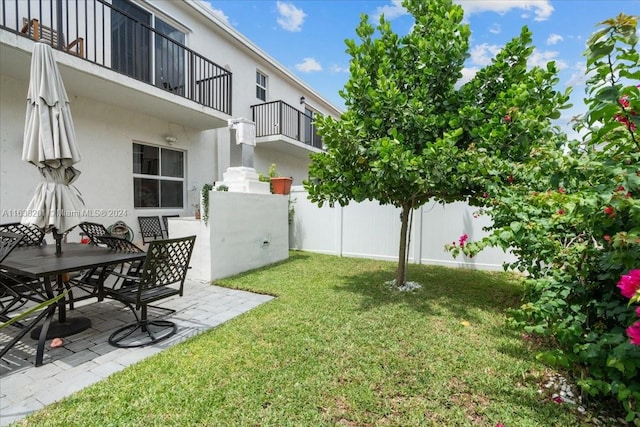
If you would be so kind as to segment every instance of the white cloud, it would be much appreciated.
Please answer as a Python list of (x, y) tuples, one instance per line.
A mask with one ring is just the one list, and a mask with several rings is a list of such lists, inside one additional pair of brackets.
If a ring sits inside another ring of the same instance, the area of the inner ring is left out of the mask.
[(224, 13), (221, 9), (214, 8), (209, 1), (207, 1), (201, 0), (201, 4), (205, 6), (207, 8), (214, 14), (227, 24), (230, 25), (229, 18)]
[(551, 34), (547, 39), (546, 44), (549, 45), (554, 45), (561, 41), (565, 40), (564, 39), (561, 35), (555, 34)]
[(462, 71), (462, 76), (460, 80), (456, 83), (456, 87), (460, 88), (459, 87), (473, 79), (477, 73), (480, 69), (477, 67), (471, 67), (469, 68), (465, 67)]
[(304, 10), (298, 8), (291, 3), (287, 3), (278, 1), (276, 3), (279, 15), (276, 22), (284, 29), (288, 31), (295, 32), (301, 31), (304, 20), (307, 15), (302, 11)]
[(546, 69), (546, 64), (551, 61), (555, 61), (556, 66), (558, 70), (562, 70), (568, 68), (568, 64), (564, 60), (556, 59), (558, 55), (558, 51), (540, 51), (539, 49), (535, 49), (531, 56), (529, 57), (527, 66), (528, 65), (529, 67), (538, 66)]
[(332, 64), (330, 67), (330, 72), (333, 73), (347, 73), (350, 71), (348, 65), (347, 67), (343, 67), (336, 64)]
[(533, 12), (535, 16), (535, 21), (545, 21), (550, 17), (554, 10), (550, 0), (463, 0), (456, 0), (456, 3), (462, 5), (466, 15), (490, 11), (500, 14), (505, 14), (513, 9), (520, 9)]
[(494, 57), (499, 53), (502, 48), (501, 46), (487, 44), (485, 43), (478, 45), (474, 46), (470, 51), (470, 58), (473, 64), (481, 66), (489, 65)]
[(408, 13), (406, 9), (402, 5), (402, 0), (391, 0), (391, 4), (383, 6), (377, 8), (372, 17), (374, 23), (378, 22), (380, 15), (384, 15), (386, 20), (391, 20), (404, 15)]
[(304, 58), (303, 62), (295, 65), (295, 69), (302, 72), (309, 72), (322, 71), (322, 67), (314, 58), (306, 57), (308, 58)]
[(589, 77), (586, 73), (586, 62), (578, 62), (572, 67), (575, 71), (571, 75), (567, 81), (566, 85), (573, 87), (585, 86), (586, 81)]
[(502, 30), (500, 25), (498, 24), (493, 24), (489, 29), (488, 31), (493, 34), (500, 34)]

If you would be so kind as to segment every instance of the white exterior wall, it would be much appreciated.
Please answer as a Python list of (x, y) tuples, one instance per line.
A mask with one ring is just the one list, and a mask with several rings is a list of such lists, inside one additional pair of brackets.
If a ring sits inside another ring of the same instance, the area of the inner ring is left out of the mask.
[[(135, 232), (137, 241), (141, 240), (138, 231), (137, 216), (170, 214), (193, 215), (193, 204), (199, 201), (199, 188), (205, 183), (215, 180), (217, 158), (215, 133), (194, 131), (177, 124), (159, 120), (135, 111), (123, 110), (91, 99), (78, 97), (69, 91), (71, 111), (82, 160), (75, 166), (82, 172), (75, 185), (80, 192), (88, 210), (102, 210), (86, 220), (110, 225), (119, 220), (125, 221)], [(10, 215), (14, 211), (26, 208), (39, 181), (39, 174), (35, 167), (21, 160), (28, 82), (3, 77), (0, 83), (0, 138), (2, 142), (0, 162), (0, 207), (2, 215), (0, 223), (19, 221), (20, 217)], [(132, 157), (133, 141), (161, 147), (168, 147), (164, 137), (168, 134), (176, 135), (178, 142), (170, 148), (186, 152), (185, 209), (133, 209), (133, 170)], [(195, 185), (198, 191), (188, 191)]]
[[(220, 180), (227, 167), (240, 165), (240, 149), (231, 139), (229, 128), (201, 130), (154, 116), (143, 110), (116, 106), (100, 101), (100, 92), (79, 96), (75, 90), (75, 84), (84, 85), (84, 94), (93, 77), (118, 82), (130, 79), (58, 51), (55, 58), (67, 69), (62, 72), (65, 85), (70, 98), (71, 111), (83, 160), (76, 166), (82, 173), (75, 184), (82, 194), (87, 209), (104, 210), (104, 215), (85, 218), (108, 226), (119, 220), (125, 221), (135, 232), (135, 241), (141, 241), (136, 216), (173, 214), (192, 216), (202, 185)], [(177, 2), (160, 0), (147, 0), (134, 3), (186, 32), (186, 46), (232, 71), (232, 118), (241, 117), (251, 118), (250, 106), (261, 103), (255, 96), (255, 70), (259, 69), (268, 75), (268, 101), (281, 100), (304, 111), (298, 100), (303, 96), (321, 113), (336, 115), (337, 110), (289, 72), (283, 69), (235, 30), (228, 28), (196, 1)], [(20, 217), (12, 214), (27, 206), (39, 179), (36, 169), (21, 160), (22, 144), (29, 73), (26, 69), (19, 77), (0, 74), (0, 195), (1, 223), (19, 221)], [(132, 146), (134, 142), (185, 151), (186, 169), (183, 209), (133, 209)], [(294, 177), (294, 184), (301, 184), (307, 177), (309, 159), (258, 145), (255, 149), (255, 169), (265, 174), (274, 162), (282, 175)], [(12, 45), (17, 40), (18, 49), (29, 49), (32, 42), (26, 38), (9, 35), (0, 41)], [(95, 75), (79, 83), (67, 77), (69, 69)], [(138, 90), (159, 92), (157, 88), (134, 81)], [(175, 136), (179, 141), (170, 148), (165, 139), (167, 135)], [(26, 1), (18, 0), (21, 15), (27, 16)], [(136, 95), (123, 84), (118, 93)], [(69, 240), (78, 239), (76, 231), (69, 234)], [(109, 26), (108, 14), (101, 23)], [(175, 102), (186, 103), (190, 102), (181, 98)], [(105, 57), (110, 59), (110, 53), (105, 51)]]
[[(295, 211), (293, 223), (290, 227), (290, 247), (294, 249), (345, 256), (390, 260), (398, 260), (400, 225), (400, 209), (388, 205), (382, 206), (377, 202), (366, 201), (361, 203), (351, 203), (345, 207), (319, 207), (308, 200), (306, 191), (299, 187), (292, 190), (291, 197)], [(457, 241), (462, 234), (467, 234), (470, 241), (477, 240), (488, 234), (481, 229), (489, 223), (489, 219), (485, 217), (474, 218), (473, 214), (476, 209), (466, 204), (457, 202), (445, 206), (435, 203), (429, 203), (414, 211), (413, 222), (410, 237), (411, 241), (408, 255), (410, 263), (431, 264), (487, 270), (502, 270), (504, 262), (514, 262), (514, 256), (499, 249), (491, 248), (485, 250), (473, 259), (462, 255), (455, 259), (443, 247)]]
[(208, 223), (187, 218), (169, 218), (169, 234), (171, 238), (196, 235), (196, 241), (187, 277), (192, 280), (209, 282), (287, 259), (289, 254), (287, 220), (287, 199), (285, 196), (210, 191), (209, 219)]

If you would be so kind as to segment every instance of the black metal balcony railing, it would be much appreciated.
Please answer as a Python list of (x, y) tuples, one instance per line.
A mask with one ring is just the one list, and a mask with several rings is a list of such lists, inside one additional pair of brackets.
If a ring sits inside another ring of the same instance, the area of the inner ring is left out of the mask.
[(283, 135), (314, 147), (322, 149), (322, 138), (317, 134), (317, 130), (313, 121), (313, 117), (301, 111), (282, 101), (274, 101), (270, 102), (251, 106), (252, 114), (252, 119), (256, 124), (256, 136), (259, 137), (277, 135)]
[(226, 114), (231, 114), (232, 104), (231, 100), (232, 74), (227, 70), (154, 28), (103, 0), (1, 0), (0, 26), (19, 35), (47, 42), (57, 49), (155, 86)]

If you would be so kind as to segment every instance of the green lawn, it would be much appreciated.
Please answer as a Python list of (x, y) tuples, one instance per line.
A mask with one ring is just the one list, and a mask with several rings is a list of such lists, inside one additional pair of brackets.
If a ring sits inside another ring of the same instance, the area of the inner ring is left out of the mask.
[(309, 426), (332, 425), (357, 426), (465, 426), (570, 426), (580, 424), (572, 407), (545, 400), (536, 392), (548, 369), (536, 360), (528, 342), (519, 334), (505, 327), (505, 310), (518, 305), (522, 287), (515, 275), (411, 265), (408, 278), (424, 285), (420, 290), (400, 293), (387, 288), (384, 283), (394, 277), (395, 263), (293, 252), (288, 261), (219, 282), (224, 286), (271, 294), (277, 298), (229, 322), (129, 368), (25, 419), (25, 425), (103, 426), (114, 425), (163, 426)]

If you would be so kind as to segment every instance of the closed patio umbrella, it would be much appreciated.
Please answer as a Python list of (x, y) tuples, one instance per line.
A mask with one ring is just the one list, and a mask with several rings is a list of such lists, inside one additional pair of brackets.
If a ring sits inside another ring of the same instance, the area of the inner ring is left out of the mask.
[(35, 43), (32, 57), (25, 123), (22, 159), (36, 166), (42, 175), (43, 181), (37, 186), (33, 197), (22, 220), (22, 224), (33, 224), (47, 231), (53, 232), (57, 247), (57, 254), (62, 254), (60, 241), (63, 233), (83, 221), (82, 212), (84, 204), (77, 189), (71, 185), (81, 173), (72, 166), (81, 160), (70, 110), (68, 97), (51, 47), (44, 43)]
[[(21, 221), (24, 224), (31, 224), (52, 232), (56, 242), (56, 255), (62, 256), (61, 241), (64, 233), (83, 221), (82, 212), (84, 204), (77, 189), (72, 185), (80, 173), (73, 165), (81, 160), (69, 106), (69, 101), (51, 46), (38, 42), (34, 46), (31, 64), (24, 134), (22, 159), (36, 166), (43, 180), (36, 188), (33, 196)], [(66, 318), (66, 301), (63, 299), (58, 302), (59, 321), (48, 329), (47, 338), (71, 335), (89, 327), (90, 319), (80, 317)], [(63, 281), (60, 273), (57, 280), (59, 291), (63, 291)], [(32, 333), (32, 337), (39, 335), (38, 327)]]

